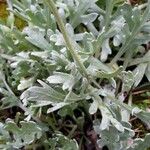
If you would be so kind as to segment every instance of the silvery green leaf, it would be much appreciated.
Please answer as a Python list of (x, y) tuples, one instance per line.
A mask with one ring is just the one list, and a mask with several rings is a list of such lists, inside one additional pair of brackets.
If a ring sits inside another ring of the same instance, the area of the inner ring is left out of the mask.
[(39, 81), (40, 83), (43, 87), (37, 86), (33, 86), (28, 89), (21, 94), (20, 99), (22, 99), (22, 100), (25, 105), (30, 102), (46, 101), (50, 103), (48, 104), (63, 102), (63, 101), (65, 97), (65, 95), (57, 91), (48, 85), (44, 83), (41, 81)]
[(93, 57), (92, 57), (89, 59), (90, 63), (90, 68), (89, 66), (90, 69), (94, 68), (96, 70), (103, 70), (107, 72), (107, 71), (111, 71), (111, 68), (110, 68), (102, 62), (99, 60)]
[(5, 130), (12, 133), (14, 139), (13, 143), (7, 143), (13, 146), (13, 148), (17, 148), (17, 149), (22, 147), (23, 146), (27, 145), (31, 143), (35, 140), (35, 138), (39, 139), (42, 135), (42, 130), (35, 122), (31, 121), (25, 122), (26, 121), (21, 121), (20, 123), (21, 127), (18, 127), (16, 123), (13, 121), (8, 119), (6, 122), (6, 125), (4, 127)]
[(7, 144), (8, 142), (9, 140), (10, 142), (10, 137), (9, 132), (8, 132), (5, 130), (4, 129), (5, 123), (4, 125), (1, 121), (0, 124), (0, 138), (1, 144), (0, 145), (0, 149), (7, 150), (9, 150), (13, 148), (11, 146)]
[(93, 13), (86, 15), (82, 15), (81, 17), (82, 23), (84, 23), (86, 25), (90, 23), (94, 22), (98, 15), (97, 13)]
[(143, 44), (147, 44), (150, 40), (150, 34), (142, 35), (144, 34), (140, 34), (134, 39), (133, 43), (136, 43), (136, 45), (140, 45), (139, 46)]
[(87, 33), (86, 31), (83, 35), (83, 39), (82, 40), (84, 48), (85, 49), (83, 49), (85, 53), (89, 54), (91, 51), (91, 54), (94, 50), (94, 48), (93, 43), (90, 42), (95, 40), (95, 38), (92, 33)]
[(103, 42), (102, 46), (101, 59), (102, 62), (105, 62), (107, 59), (108, 55), (112, 53), (111, 49), (109, 45), (109, 39), (107, 39)]
[(93, 101), (91, 105), (90, 104), (89, 113), (92, 114), (96, 113), (98, 109), (98, 105), (97, 101)]
[(67, 23), (66, 25), (66, 29), (70, 37), (73, 38), (74, 34), (74, 30), (72, 26), (70, 25), (72, 24)]
[(76, 94), (70, 91), (70, 93), (69, 95), (63, 92), (58, 91), (53, 88), (49, 85), (40, 80), (37, 81), (42, 85), (42, 87), (38, 86), (33, 86), (28, 89), (21, 94), (20, 98), (23, 102), (25, 106), (26, 105), (30, 103), (34, 103), (35, 104), (31, 106), (33, 107), (37, 107), (49, 105), (56, 105), (60, 103), (66, 102), (66, 104), (75, 102), (80, 100), (85, 99), (86, 96), (82, 96), (82, 98), (80, 95), (76, 95)]
[(147, 68), (145, 74), (149, 82), (150, 82), (150, 63), (148, 63)]
[(90, 64), (87, 70), (91, 73), (91, 74), (96, 75), (97, 71), (100, 70), (107, 72), (112, 72), (113, 71), (112, 68), (109, 67), (105, 64), (99, 60), (93, 57), (92, 57), (89, 59), (90, 63)]
[(118, 69), (113, 72), (107, 72), (101, 71), (97, 71), (97, 75), (96, 76), (100, 78), (104, 78), (109, 79), (116, 77), (121, 74), (122, 70), (123, 72), (123, 68), (121, 65)]
[(74, 12), (72, 16), (71, 23), (71, 24), (74, 28), (78, 26), (82, 21), (81, 17), (84, 13), (85, 14), (86, 11), (94, 6), (95, 6), (95, 4), (96, 0), (90, 1), (92, 0), (84, 0), (82, 1), (78, 1), (78, 4), (77, 4)]
[(127, 91), (129, 91), (133, 85), (134, 84), (135, 76), (133, 73), (134, 72), (129, 71), (125, 72), (127, 71), (123, 71), (121, 77), (123, 83), (122, 88), (122, 92)]
[(68, 138), (69, 137), (65, 136), (60, 132), (55, 132), (57, 133), (53, 134), (53, 137), (48, 140), (50, 146), (53, 145), (54, 145), (53, 149), (57, 149), (58, 147), (59, 144), (59, 150), (79, 150), (79, 147), (77, 142), (76, 141), (76, 140)]
[(44, 37), (44, 32), (42, 31), (40, 31), (40, 29), (36, 27), (26, 27), (23, 31), (23, 33), (27, 35), (26, 38), (29, 42), (38, 47), (44, 50), (52, 50), (52, 47), (51, 46)]
[(147, 125), (150, 125), (150, 113), (148, 112), (143, 111), (139, 109), (139, 111), (138, 109), (136, 113), (133, 114), (136, 116), (137, 117)]
[(68, 103), (62, 102), (63, 103), (58, 103), (53, 105), (53, 107), (49, 108), (47, 111), (47, 113), (50, 113), (55, 111), (67, 105), (68, 105)]
[(124, 132), (124, 128), (121, 123), (114, 118), (111, 113), (106, 106), (99, 105), (99, 109), (100, 109), (102, 115), (102, 119), (100, 127), (101, 130), (104, 130), (108, 128), (109, 130), (110, 123), (114, 126), (115, 126), (116, 129), (121, 132)]
[(98, 145), (103, 147), (103, 146), (107, 145), (107, 147), (111, 150), (116, 150), (120, 148), (120, 146), (119, 139), (120, 141), (119, 137), (120, 138), (117, 130), (116, 130), (112, 127), (111, 126), (109, 130), (103, 130), (100, 135), (101, 135), (101, 139), (99, 140), (98, 141)]
[(50, 37), (50, 41), (55, 42), (55, 45), (60, 46), (64, 45), (62, 46), (66, 45), (65, 44), (63, 36), (58, 30), (56, 30), (56, 34), (51, 35)]
[(100, 128), (101, 130), (105, 130), (105, 129), (109, 128), (110, 122), (110, 120), (106, 117), (108, 116), (103, 114), (101, 123)]
[(6, 109), (16, 106), (18, 106), (18, 98), (10, 93), (8, 93), (10, 92), (2, 88), (0, 88), (0, 94), (2, 95), (3, 93), (4, 97), (2, 99), (1, 97), (1, 101), (0, 110), (2, 110)]
[(132, 115), (135, 114), (137, 114), (141, 112), (142, 110), (137, 107), (136, 107), (132, 109)]
[(129, 150), (145, 150), (149, 148), (150, 146), (150, 134), (147, 134), (144, 139), (138, 138), (140, 139), (135, 139), (130, 148), (126, 149)]
[(140, 24), (140, 20), (141, 22), (140, 18), (141, 14), (141, 10), (137, 7), (136, 7), (134, 8), (133, 9), (133, 16), (131, 16), (132, 19), (135, 24)]
[(134, 85), (135, 87), (138, 86), (138, 85), (142, 80), (144, 76), (147, 66), (147, 63), (141, 63), (143, 64), (139, 64), (133, 72), (136, 76)]
[[(149, 56), (150, 58), (150, 51), (148, 51), (143, 57), (132, 59), (132, 62), (129, 63), (129, 66), (133, 66), (141, 63), (149, 63), (150, 61)], [(141, 47), (142, 49), (141, 50), (143, 51), (143, 47)]]
[(30, 55), (33, 55), (39, 57), (43, 59), (47, 59), (49, 57), (50, 53), (51, 52), (45, 51), (41, 52), (35, 51), (30, 53), (32, 54)]
[(112, 87), (116, 88), (117, 84), (114, 78), (112, 78), (111, 77), (110, 82), (112, 86)]
[(70, 25), (72, 24), (67, 23), (66, 25), (66, 29), (71, 39), (72, 37), (72, 40), (77, 41), (81, 41), (83, 38), (83, 33), (75, 34), (74, 35), (74, 30), (72, 26)]
[(119, 46), (122, 42), (122, 35), (120, 34), (118, 34), (114, 36), (113, 41), (113, 45), (115, 46)]
[(129, 121), (130, 117), (130, 112), (126, 111), (128, 110), (122, 109), (121, 111), (122, 121), (127, 122)]
[(59, 8), (58, 11), (58, 12), (62, 19), (65, 19), (65, 12), (63, 8)]
[(145, 22), (141, 29), (141, 31), (150, 33), (150, 21), (146, 22)]
[(133, 15), (133, 11), (131, 6), (127, 4), (123, 5), (120, 9), (120, 12), (118, 13), (121, 13), (126, 21), (129, 25), (130, 28), (132, 28), (134, 24), (133, 19), (132, 21), (133, 17), (130, 17)]
[(104, 30), (106, 33), (105, 34), (105, 38), (108, 39), (113, 37), (117, 34), (118, 34), (117, 28), (112, 26), (107, 32)]
[(103, 28), (105, 24), (104, 20), (104, 16), (100, 15), (98, 19), (100, 23), (100, 28)]
[(34, 81), (34, 77), (30, 78), (27, 79), (23, 78), (20, 80), (20, 83), (17, 88), (19, 90), (23, 90), (27, 88), (32, 86)]
[(56, 51), (52, 51), (51, 56), (52, 54), (52, 59), (54, 62), (55, 63), (62, 66), (66, 66), (70, 63), (69, 62), (65, 55), (63, 54), (61, 54)]
[(69, 74), (65, 73), (57, 72), (55, 72), (54, 75), (51, 76), (47, 78), (47, 80), (49, 83), (56, 84), (63, 84), (63, 88), (62, 86), (63, 90), (64, 90), (68, 89), (71, 90), (75, 83), (75, 80), (73, 76)]

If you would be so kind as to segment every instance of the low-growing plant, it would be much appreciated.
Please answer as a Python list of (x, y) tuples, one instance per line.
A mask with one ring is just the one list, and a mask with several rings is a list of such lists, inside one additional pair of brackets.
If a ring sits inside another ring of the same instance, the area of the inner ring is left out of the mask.
[[(7, 0), (8, 5), (9, 15), (6, 23), (1, 22), (0, 27), (0, 101), (1, 114), (0, 125), (0, 149), (49, 149), (53, 150), (58, 149), (67, 150), (88, 149), (102, 149), (106, 148), (110, 150), (145, 150), (150, 147), (150, 134), (145, 134), (143, 139), (135, 137), (136, 131), (130, 119), (133, 116), (141, 120), (148, 129), (150, 122), (150, 113), (145, 110), (141, 109), (133, 104), (133, 91), (142, 83), (149, 83), (150, 79), (150, 53), (149, 49), (150, 33), (150, 1), (140, 5), (132, 6), (128, 3), (121, 0), (107, 0), (103, 1), (89, 0)], [(15, 18), (18, 17), (26, 23), (22, 30), (15, 25)]]

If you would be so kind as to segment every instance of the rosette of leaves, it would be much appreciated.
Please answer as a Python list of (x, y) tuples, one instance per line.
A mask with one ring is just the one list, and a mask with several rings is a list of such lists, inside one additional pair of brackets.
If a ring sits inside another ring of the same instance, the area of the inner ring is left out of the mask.
[[(148, 43), (150, 39), (149, 32), (150, 0), (147, 4), (147, 8), (143, 10), (143, 6), (138, 6), (132, 7), (127, 4), (119, 5), (116, 10), (116, 0), (106, 0), (105, 9), (101, 8), (96, 4), (97, 0), (57, 0), (54, 4), (54, 0), (30, 0), (26, 1), (12, 0), (12, 7), (11, 12), (27, 22), (27, 24), (22, 31), (17, 30), (12, 22), (11, 26), (0, 25), (0, 37), (1, 59), (5, 60), (1, 67), (1, 71), (3, 75), (1, 79), (2, 84), (2, 88), (1, 92), (3, 96), (1, 109), (10, 108), (13, 106), (19, 107), (25, 111), (26, 120), (34, 119), (39, 125), (39, 121), (35, 116), (46, 112), (46, 116), (50, 113), (57, 113), (57, 110), (62, 109), (66, 106), (70, 107), (80, 101), (87, 101), (89, 105), (89, 115), (96, 114), (99, 109), (102, 117), (97, 121), (94, 127), (97, 133), (101, 139), (98, 140), (99, 147), (107, 146), (111, 150), (135, 149), (142, 145), (143, 149), (149, 147), (147, 143), (149, 135), (146, 136), (144, 140), (138, 139), (133, 140), (134, 133), (129, 122), (129, 116), (133, 115), (139, 118), (146, 124), (150, 123), (150, 116), (148, 112), (135, 108), (124, 103), (125, 97), (123, 92), (129, 92), (131, 88), (137, 86), (143, 78), (145, 74), (149, 81), (149, 52), (141, 52), (140, 46)], [(59, 135), (58, 138), (47, 138), (46, 143), (51, 143), (55, 140), (54, 148), (60, 145), (66, 150), (71, 143), (73, 149), (79, 149), (75, 140), (66, 139), (63, 135)], [(17, 143), (21, 141), (21, 145), (16, 148), (27, 145), (28, 139), (19, 139), (27, 136), (22, 136), (25, 123), (20, 122), (23, 128), (20, 128), (12, 122), (8, 122), (15, 128), (13, 135)], [(34, 132), (40, 140), (42, 133), (36, 128)], [(135, 70), (126, 71), (126, 68), (138, 65)], [(11, 128), (6, 128), (7, 132), (12, 132)], [(62, 146), (62, 141), (65, 141), (66, 145)], [(136, 144), (132, 147), (130, 141)], [(29, 143), (34, 141), (32, 136)], [(141, 56), (137, 59), (139, 52)], [(112, 143), (113, 138), (117, 140)], [(33, 128), (32, 121), (29, 121)], [(144, 73), (140, 74), (141, 70)]]

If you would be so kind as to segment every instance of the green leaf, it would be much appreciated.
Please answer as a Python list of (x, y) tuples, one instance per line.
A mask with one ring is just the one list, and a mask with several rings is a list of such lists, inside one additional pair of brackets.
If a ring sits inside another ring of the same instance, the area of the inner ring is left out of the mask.
[(87, 25), (90, 23), (94, 22), (98, 15), (97, 13), (92, 13), (90, 14), (81, 16), (81, 19), (84, 24)]
[(148, 63), (147, 68), (145, 74), (149, 82), (150, 82), (150, 63)]
[(73, 87), (75, 83), (75, 78), (70, 74), (58, 72), (55, 72), (54, 75), (51, 76), (47, 78), (47, 80), (49, 83), (56, 84), (63, 84), (62, 89), (63, 87), (63, 91), (64, 90), (68, 89), (70, 91)]
[(147, 134), (144, 139), (138, 139), (133, 142), (132, 147), (127, 149), (128, 150), (145, 150), (150, 147), (150, 134)]
[(102, 62), (105, 62), (107, 59), (108, 55), (112, 53), (111, 49), (109, 45), (109, 39), (107, 39), (103, 42), (102, 46), (101, 59)]
[(32, 86), (34, 81), (34, 78), (24, 79), (23, 77), (20, 81), (20, 83), (17, 88), (19, 90), (23, 90), (27, 88)]
[(20, 123), (21, 127), (18, 127), (14, 122), (14, 121), (8, 119), (4, 128), (7, 131), (11, 133), (12, 133), (13, 139), (14, 137), (14, 142), (10, 143), (9, 144), (13, 146), (15, 148), (21, 148), (23, 146), (31, 144), (34, 140), (41, 138), (42, 134), (42, 130), (35, 122), (31, 121), (25, 122), (26, 121), (21, 121)]
[(52, 47), (44, 37), (44, 35), (43, 31), (40, 31), (40, 28), (34, 27), (26, 27), (23, 31), (23, 33), (27, 35), (26, 38), (29, 42), (38, 47), (44, 50), (50, 50), (51, 52), (52, 48)]
[(124, 132), (124, 128), (122, 124), (113, 117), (111, 113), (106, 106), (99, 106), (99, 108), (102, 114), (102, 119), (100, 127), (101, 130), (106, 130), (104, 129), (109, 128), (110, 124), (110, 123), (115, 127), (116, 127), (117, 130), (121, 132)]
[(89, 113), (91, 114), (95, 114), (96, 113), (98, 109), (98, 105), (97, 101), (93, 101), (89, 109)]
[(0, 108), (1, 110), (10, 108), (14, 106), (18, 106), (18, 98), (13, 95), (6, 90), (2, 88), (0, 88), (0, 94), (3, 94), (4, 96), (5, 97), (1, 98), (1, 103)]
[(123, 71), (120, 77), (121, 78), (123, 83), (122, 88), (122, 92), (126, 92), (130, 90), (132, 87), (135, 81), (135, 74), (134, 76), (133, 72), (129, 71)]
[[(65, 100), (65, 95), (57, 91), (48, 85), (42, 82), (42, 81), (38, 81), (45, 86), (41, 87), (37, 86), (33, 86), (28, 89), (24, 92), (22, 93), (21, 98), (23, 101), (25, 103), (29, 101), (34, 102), (42, 101), (43, 102), (47, 102), (49, 104), (63, 102), (64, 98)], [(42, 103), (41, 106), (43, 106), (46, 104)]]
[(147, 66), (147, 64), (145, 63), (141, 63), (143, 64), (139, 64), (133, 72), (136, 76), (134, 85), (135, 87), (138, 86), (138, 85), (142, 80), (144, 76)]
[(104, 78), (108, 79), (116, 77), (119, 75), (121, 75), (119, 74), (123, 71), (123, 67), (121, 65), (116, 71), (112, 72), (108, 73), (110, 72), (98, 71), (97, 70), (97, 75), (96, 76), (100, 78)]
[[(61, 134), (63, 133), (57, 133), (53, 135), (55, 137), (51, 139), (49, 139), (49, 141), (50, 147), (53, 143), (54, 147), (52, 148), (57, 149), (59, 147), (60, 150), (78, 150), (79, 149), (78, 145), (76, 141), (68, 138), (65, 136)], [(54, 144), (55, 142), (55, 146)]]
[(68, 94), (66, 94), (62, 92), (56, 90), (50, 86), (43, 82), (39, 80), (38, 82), (44, 87), (35, 86), (31, 87), (24, 92), (22, 94), (20, 98), (21, 98), (25, 106), (26, 105), (30, 103), (35, 103), (31, 105), (33, 106), (31, 107), (40, 107), (50, 105), (52, 105), (53, 106), (46, 111), (49, 113), (55, 111), (69, 104), (71, 104), (81, 100), (85, 98), (77, 95), (70, 91)]

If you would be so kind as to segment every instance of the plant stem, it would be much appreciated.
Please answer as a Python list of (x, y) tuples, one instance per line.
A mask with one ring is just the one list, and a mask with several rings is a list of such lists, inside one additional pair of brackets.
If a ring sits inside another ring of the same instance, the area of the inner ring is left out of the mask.
[(114, 4), (113, 0), (106, 0), (106, 10), (105, 23), (105, 30), (107, 31), (108, 30), (111, 17), (111, 12), (112, 14)]
[(86, 69), (82, 62), (81, 61), (79, 56), (75, 50), (74, 49), (73, 45), (72, 45), (66, 30), (65, 27), (65, 26), (59, 14), (58, 13), (57, 9), (54, 2), (52, 1), (54, 0), (45, 0), (45, 1), (48, 5), (50, 9), (50, 10), (54, 15), (58, 24), (59, 27), (62, 33), (67, 47), (69, 52), (70, 52), (73, 58), (77, 65), (80, 69), (81, 73), (87, 78), (88, 78), (88, 74)]

